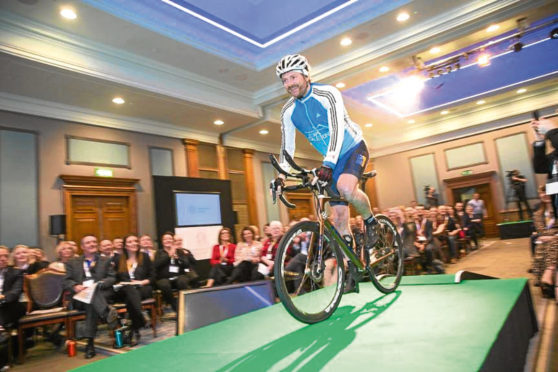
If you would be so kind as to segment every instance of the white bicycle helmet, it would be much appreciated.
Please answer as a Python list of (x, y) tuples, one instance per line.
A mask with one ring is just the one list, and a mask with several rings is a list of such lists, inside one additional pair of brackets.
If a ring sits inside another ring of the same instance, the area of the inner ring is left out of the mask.
[(281, 75), (287, 72), (292, 71), (300, 71), (303, 75), (308, 77), (309, 75), (310, 66), (307, 60), (304, 56), (297, 54), (292, 55), (287, 55), (282, 58), (278, 63), (276, 67), (276, 73), (279, 78), (281, 78)]

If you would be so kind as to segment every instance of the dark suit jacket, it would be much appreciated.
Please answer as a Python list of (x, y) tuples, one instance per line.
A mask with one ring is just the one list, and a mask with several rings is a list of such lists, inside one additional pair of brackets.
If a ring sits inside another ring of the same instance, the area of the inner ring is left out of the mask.
[(23, 272), (20, 270), (10, 266), (6, 268), (4, 276), (4, 282), (2, 290), (2, 293), (5, 297), (3, 303), (13, 303), (19, 301), (19, 299), (23, 290)]
[[(105, 257), (101, 257), (97, 255), (96, 258), (96, 262), (94, 266), (90, 268), (91, 275), (95, 282), (99, 281), (103, 282), (100, 288), (103, 289), (111, 288), (115, 282), (115, 272), (110, 259)], [(71, 260), (65, 264), (66, 268), (66, 275), (64, 281), (64, 288), (74, 293), (73, 287), (77, 284), (82, 284), (86, 279), (85, 272), (83, 268), (84, 260), (84, 255)]]
[[(154, 266), (151, 261), (149, 256), (147, 253), (139, 252), (143, 257), (141, 265), (137, 265), (134, 274), (135, 280), (142, 280), (149, 279), (151, 284), (155, 283), (154, 282)], [(131, 281), (128, 271), (123, 272), (119, 272), (119, 263), (117, 263), (115, 268), (116, 272), (117, 270), (116, 277), (117, 282), (126, 282)]]
[(194, 265), (196, 264), (196, 260), (191, 253), (185, 253), (182, 249), (178, 253), (178, 259), (174, 262), (179, 268), (178, 273), (171, 273), (169, 270), (171, 260), (168, 254), (163, 248), (157, 250), (154, 260), (155, 280), (172, 278), (173, 277), (184, 274), (186, 269), (190, 270), (194, 270)]

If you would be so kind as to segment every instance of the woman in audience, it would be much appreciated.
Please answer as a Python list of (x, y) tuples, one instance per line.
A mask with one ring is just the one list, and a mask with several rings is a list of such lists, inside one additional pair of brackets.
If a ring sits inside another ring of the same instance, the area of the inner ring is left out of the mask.
[(56, 252), (57, 258), (54, 262), (50, 263), (49, 267), (59, 271), (66, 271), (65, 267), (65, 263), (72, 259), (74, 255), (74, 252), (72, 247), (68, 241), (61, 241), (56, 248)]
[(131, 320), (131, 330), (130, 334), (131, 346), (135, 346), (140, 340), (140, 329), (145, 326), (146, 322), (141, 309), (141, 300), (152, 297), (152, 285), (154, 274), (153, 267), (148, 254), (143, 252), (139, 252), (139, 246), (138, 237), (134, 235), (128, 235), (123, 240), (123, 252), (120, 256), (117, 269), (116, 282), (121, 285), (116, 294), (118, 298), (126, 303), (126, 308)]
[(241, 241), (237, 246), (235, 252), (234, 268), (232, 274), (228, 280), (229, 284), (237, 281), (242, 282), (256, 279), (257, 267), (260, 261), (262, 246), (260, 242), (255, 239), (256, 234), (251, 226), (245, 226), (241, 232)]
[(15, 246), (12, 252), (11, 257), (11, 264), (16, 268), (20, 270), (25, 274), (28, 274), (29, 264), (30, 266), (29, 257), (29, 250), (28, 246), (21, 244)]
[(421, 250), (425, 253), (424, 265), (428, 273), (432, 273), (434, 271), (437, 273), (444, 273), (443, 263), (435, 258), (440, 255), (440, 249), (441, 245), (438, 238), (445, 230), (445, 224), (440, 224), (438, 220), (438, 212), (437, 208), (433, 207), (428, 211), (428, 215), (423, 224), (423, 232), (426, 240)]
[(216, 285), (224, 284), (232, 273), (234, 261), (236, 245), (231, 242), (232, 236), (230, 228), (224, 228), (219, 231), (218, 240), (219, 244), (215, 245), (212, 250), (212, 255), (210, 261), (211, 267), (206, 288)]
[(169, 232), (165, 232), (161, 237), (162, 248), (157, 250), (154, 261), (156, 286), (162, 292), (162, 296), (166, 303), (170, 304), (175, 312), (177, 311), (177, 301), (173, 294), (173, 289), (180, 290), (188, 289), (190, 286), (190, 281), (186, 274), (190, 267), (186, 256), (179, 250), (177, 251), (173, 233)]

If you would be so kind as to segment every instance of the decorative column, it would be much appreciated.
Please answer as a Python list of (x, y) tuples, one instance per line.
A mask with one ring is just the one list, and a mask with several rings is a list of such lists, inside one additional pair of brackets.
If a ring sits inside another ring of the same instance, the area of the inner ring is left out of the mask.
[(219, 179), (220, 179), (224, 180), (229, 179), (227, 169), (227, 165), (226, 158), (227, 160), (226, 148), (222, 145), (217, 143), (216, 147), (218, 167), (218, 173)]
[(186, 154), (187, 176), (190, 177), (199, 177), (199, 162), (198, 149), (199, 141), (190, 139), (183, 139)]
[(257, 225), (258, 223), (257, 205), (256, 200), (255, 179), (253, 163), (253, 159), (254, 151), (250, 149), (243, 149), (244, 159), (245, 178), (246, 192), (246, 198), (248, 210), (249, 221), (251, 225)]

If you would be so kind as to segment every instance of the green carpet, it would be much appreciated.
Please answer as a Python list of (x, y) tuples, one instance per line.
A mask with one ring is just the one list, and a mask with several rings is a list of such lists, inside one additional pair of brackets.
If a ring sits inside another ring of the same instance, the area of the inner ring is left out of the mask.
[(526, 284), (527, 279), (485, 280), (473, 280), (454, 285), (452, 275), (405, 277), (396, 293), (384, 296), (369, 283), (362, 283), (360, 294), (350, 294), (343, 297), (340, 307), (329, 320), (310, 326), (294, 320), (280, 304), (230, 319), (120, 355), (115, 356), (81, 367), (78, 371), (266, 371), (348, 371), (355, 368), (379, 371), (473, 371), (479, 370), (509, 313)]

